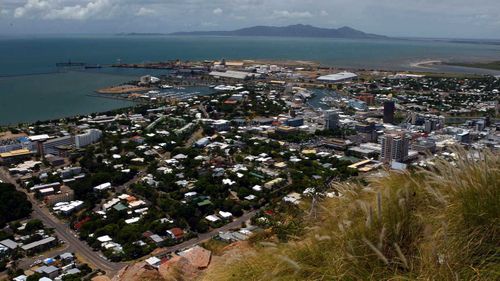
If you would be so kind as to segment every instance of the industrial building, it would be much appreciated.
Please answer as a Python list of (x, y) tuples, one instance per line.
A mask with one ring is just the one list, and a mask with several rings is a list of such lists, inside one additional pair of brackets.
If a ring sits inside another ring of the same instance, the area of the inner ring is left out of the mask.
[(317, 80), (322, 82), (331, 83), (336, 83), (343, 82), (347, 81), (352, 80), (358, 77), (355, 73), (347, 72), (341, 72), (339, 73), (326, 75), (318, 77)]

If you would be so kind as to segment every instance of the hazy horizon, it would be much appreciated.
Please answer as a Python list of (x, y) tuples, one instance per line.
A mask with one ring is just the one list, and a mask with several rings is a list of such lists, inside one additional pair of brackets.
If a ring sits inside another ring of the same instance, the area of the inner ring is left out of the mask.
[(468, 39), (500, 39), (500, 2), (493, 0), (478, 0), (474, 1), (462, 0), (359, 0), (355, 2), (344, 0), (215, 0), (211, 1), (197, 0), (146, 0), (142, 1), (132, 0), (0, 0), (0, 35), (60, 34), (105, 34), (128, 33), (167, 33), (183, 31), (195, 31), (232, 30), (259, 25), (272, 26), (283, 26), (301, 23), (326, 28), (336, 28), (347, 26), (366, 32), (394, 37)]

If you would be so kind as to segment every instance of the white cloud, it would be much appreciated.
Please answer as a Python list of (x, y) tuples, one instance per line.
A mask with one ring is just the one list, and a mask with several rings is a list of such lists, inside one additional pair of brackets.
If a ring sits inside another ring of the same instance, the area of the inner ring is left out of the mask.
[(136, 15), (139, 16), (151, 16), (156, 14), (156, 11), (153, 9), (148, 8), (144, 7), (142, 7), (137, 11)]
[(113, 6), (112, 0), (95, 0), (85, 3), (66, 6), (60, 4), (64, 4), (64, 2), (60, 0), (28, 0), (23, 6), (17, 7), (14, 11), (14, 18), (38, 18), (52, 20), (60, 19), (67, 20), (83, 20), (95, 17), (107, 17), (111, 14)]
[(218, 15), (219, 15), (223, 13), (223, 10), (221, 8), (217, 8), (213, 10), (213, 14)]
[[(499, 0), (358, 0), (209, 0), (32, 0), (0, 0), (0, 18), (14, 17), (17, 23), (14, 27), (0, 26), (0, 31), (32, 33), (32, 31), (50, 29), (49, 32), (112, 32), (125, 29), (165, 31), (194, 30), (204, 27), (215, 21), (222, 30), (257, 25), (278, 25), (304, 23), (326, 27), (352, 26), (367, 32), (397, 36), (482, 37), (499, 37), (500, 7)], [(64, 24), (58, 25), (58, 20), (65, 20)], [(144, 21), (143, 17), (148, 17), (152, 20)], [(69, 23), (70, 19), (78, 23)], [(186, 21), (186, 17), (194, 20)], [(103, 18), (107, 21), (98, 21)]]
[(310, 18), (313, 16), (310, 12), (306, 11), (302, 12), (291, 12), (287, 10), (276, 10), (272, 13), (271, 17), (276, 18), (298, 19)]
[(107, 17), (111, 12), (112, 5), (111, 0), (96, 0), (88, 3), (84, 6), (79, 5), (71, 6), (66, 6), (60, 9), (54, 9), (49, 12), (44, 18), (49, 19), (56, 19), (79, 20), (83, 20), (94, 17)]
[(36, 0), (28, 0), (24, 6), (19, 7), (14, 10), (14, 17), (19, 18), (27, 16), (35, 15), (47, 10), (48, 9), (52, 6), (52, 1)]

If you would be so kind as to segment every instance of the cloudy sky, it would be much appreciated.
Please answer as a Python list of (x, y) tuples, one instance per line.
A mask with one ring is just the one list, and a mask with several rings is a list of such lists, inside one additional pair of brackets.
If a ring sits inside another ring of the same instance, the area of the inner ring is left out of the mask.
[(368, 32), (394, 36), (477, 38), (500, 38), (500, 0), (0, 0), (0, 34), (82, 33), (153, 32), (166, 32), (200, 30), (229, 30), (256, 25), (274, 25), (278, 26), (301, 23), (324, 27), (334, 27), (349, 26)]

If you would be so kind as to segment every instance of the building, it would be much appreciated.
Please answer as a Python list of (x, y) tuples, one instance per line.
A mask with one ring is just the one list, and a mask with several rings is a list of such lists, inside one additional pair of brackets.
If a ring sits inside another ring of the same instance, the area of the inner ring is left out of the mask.
[(54, 194), (45, 197), (44, 201), (48, 206), (52, 206), (60, 202), (65, 202), (72, 201), (74, 198), (74, 191), (70, 188), (66, 186), (62, 185), (64, 186), (61, 186), (60, 191)]
[(81, 148), (96, 142), (102, 137), (102, 131), (97, 129), (90, 129), (85, 131), (85, 133), (76, 135), (75, 138), (75, 144), (76, 148)]
[(465, 131), (465, 130), (461, 132), (456, 134), (456, 139), (460, 142), (464, 144), (469, 144), (471, 141), (471, 137), (469, 131)]
[(424, 132), (429, 133), (436, 130), (442, 129), (444, 126), (444, 118), (442, 117), (426, 117), (424, 120)]
[(436, 143), (434, 140), (430, 139), (421, 139), (412, 145), (412, 149), (416, 151), (421, 154), (434, 153), (436, 152)]
[(50, 266), (42, 266), (35, 271), (45, 277), (54, 279), (55, 278), (58, 276), (59, 276), (59, 268), (56, 267), (52, 265)]
[(341, 73), (332, 74), (321, 76), (317, 78), (318, 81), (325, 82), (329, 84), (333, 84), (341, 82), (349, 81), (354, 79), (358, 77), (357, 76), (355, 73), (347, 72), (339, 72)]
[(60, 166), (65, 164), (65, 159), (59, 156), (55, 156), (51, 154), (50, 154), (46, 156), (46, 159), (52, 167)]
[(6, 164), (17, 163), (26, 159), (32, 158), (31, 157), (32, 153), (30, 150), (26, 149), (22, 149), (18, 150), (14, 150), (9, 152), (1, 153), (0, 154), (0, 163)]
[(381, 137), (381, 144), (382, 148), (380, 156), (381, 161), (388, 164), (394, 161), (397, 162), (403, 162), (407, 161), (410, 142), (410, 138), (403, 133), (390, 133), (392, 134), (387, 134)]
[(244, 80), (249, 79), (253, 77), (257, 77), (260, 75), (254, 73), (239, 71), (237, 71), (229, 70), (224, 72), (222, 71), (213, 71), (209, 73), (209, 75), (215, 78), (226, 78), (231, 79)]
[(213, 120), (212, 124), (212, 128), (217, 131), (226, 131), (230, 129), (230, 122), (227, 120)]
[(367, 124), (356, 124), (355, 127), (356, 132), (357, 132), (361, 142), (375, 142), (377, 139), (377, 133), (375, 125), (375, 123), (369, 123)]
[(38, 252), (46, 250), (56, 245), (58, 240), (54, 237), (49, 237), (44, 239), (27, 244), (22, 246), (21, 249), (27, 253), (29, 255)]
[(369, 106), (373, 105), (375, 101), (375, 98), (373, 94), (367, 93), (361, 93), (356, 96), (357, 99), (362, 101), (366, 103)]
[(65, 137), (61, 137), (47, 140), (41, 145), (42, 151), (38, 152), (42, 155), (49, 154), (58, 155), (60, 150), (56, 147), (63, 146), (70, 146), (74, 145), (75, 139), (73, 136), (63, 136)]
[(26, 137), (20, 137), (18, 138), (0, 139), (0, 153), (4, 153), (16, 150), (26, 149), (31, 150), (33, 150), (33, 143)]
[(332, 110), (329, 110), (324, 112), (325, 124), (325, 130), (333, 130), (338, 128), (339, 124), (339, 117), (338, 113)]
[(300, 117), (294, 117), (296, 118), (291, 118), (287, 120), (286, 121), (286, 125), (292, 127), (299, 127), (303, 125), (304, 125), (304, 119)]
[(395, 106), (395, 102), (393, 100), (389, 100), (384, 102), (383, 118), (383, 122), (391, 124), (394, 123)]
[(368, 107), (367, 103), (361, 100), (357, 99), (352, 99), (348, 101), (348, 105), (356, 110), (360, 111), (364, 111), (368, 110)]

